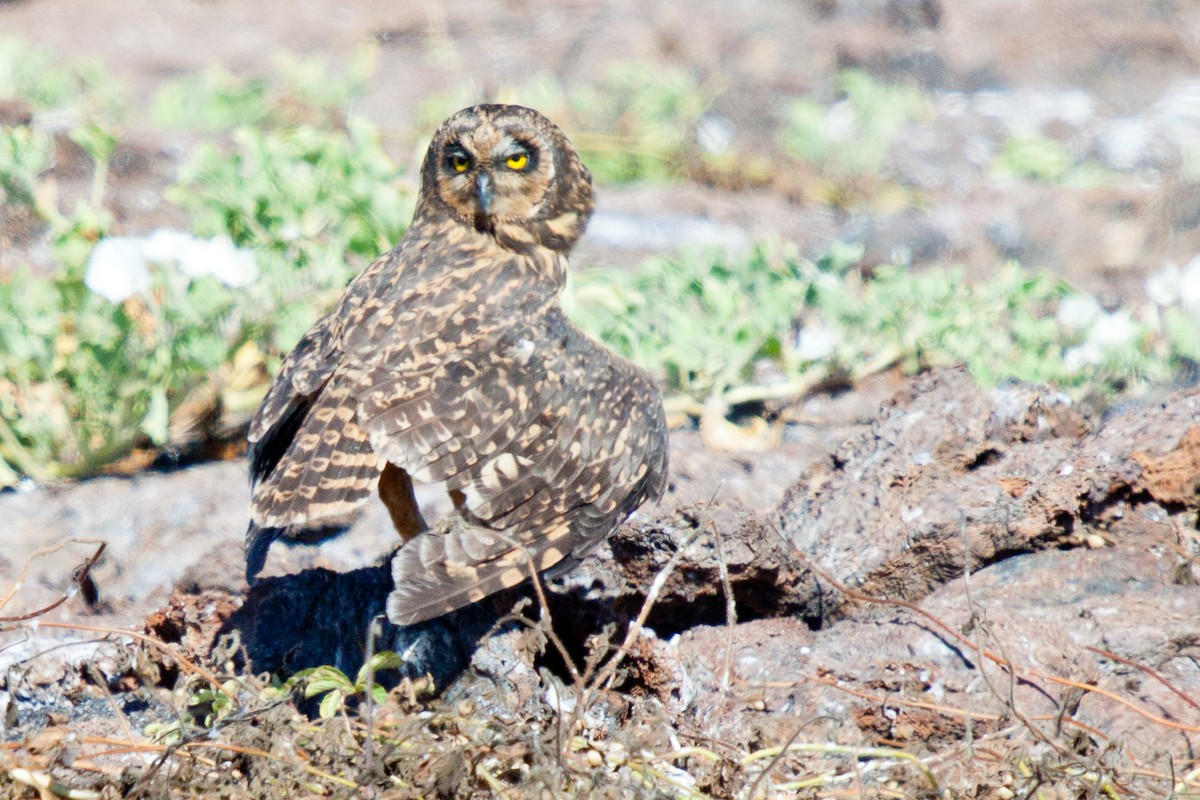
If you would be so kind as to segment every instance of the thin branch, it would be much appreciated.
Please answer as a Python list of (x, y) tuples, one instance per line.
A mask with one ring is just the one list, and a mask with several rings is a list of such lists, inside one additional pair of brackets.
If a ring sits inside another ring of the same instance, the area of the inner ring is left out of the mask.
[(164, 643), (151, 636), (127, 630), (60, 622), (41, 621), (37, 623), (39, 627), (106, 634), (113, 636), (126, 636), (150, 646), (169, 657), (186, 672), (200, 676), (228, 698), (237, 706), (241, 705), (237, 698), (226, 689), (218, 678), (210, 672), (196, 664)]
[[(131, 745), (135, 744), (134, 734), (131, 728), (127, 717), (121, 708), (117, 704), (104, 680), (95, 680), (95, 686), (104, 696), (125, 735), (128, 742)], [(94, 662), (89, 662), (88, 669), (96, 669)]]
[(522, 551), (525, 555), (531, 576), (531, 581), (538, 599), (543, 631), (559, 653), (570, 673), (577, 689), (581, 689), (583, 685), (583, 679), (573, 659), (555, 629), (553, 620), (541, 577), (535, 566), (535, 562), (531, 555), (521, 546)]
[(536, 566), (536, 561), (525, 545), (499, 532), (488, 530), (489, 534), (494, 536), (520, 552), (524, 558), (529, 572), (530, 580), (538, 600), (541, 619), (541, 629), (548, 639), (552, 643), (567, 667), (578, 690), (582, 690), (583, 680), (565, 645), (555, 631), (551, 613), (541, 576)]
[(714, 522), (710, 516), (705, 525), (711, 535), (718, 561), (720, 577), (725, 598), (726, 630), (725, 654), (723, 663), (720, 689), (723, 700), (729, 689), (731, 681), (733, 650), (733, 639), (734, 629), (737, 624), (737, 610), (727, 561), (725, 557), (720, 534)]
[[(786, 742), (771, 759), (764, 769), (760, 771), (748, 788), (746, 794), (747, 800), (753, 800), (761, 783), (766, 777), (790, 750), (793, 744), (803, 730), (806, 725), (800, 725), (792, 734)], [(745, 766), (747, 762), (743, 760), (741, 765)]]
[(1157, 672), (1151, 668), (1103, 649), (1091, 645), (1084, 648), (1105, 658), (1139, 670), (1147, 674), (1165, 687), (1194, 709), (1200, 710), (1200, 704), (1174, 686)]
[(73, 574), (71, 589), (51, 605), (39, 610), (22, 615), (10, 617), (0, 617), (0, 624), (26, 621), (47, 613), (69, 599), (87, 577), (89, 572), (103, 553), (107, 545), (103, 540), (67, 538), (49, 547), (36, 550), (27, 557), (13, 587), (0, 601), (0, 609), (4, 608), (18, 592), (27, 578), (33, 561), (38, 558), (55, 553), (69, 544), (98, 544), (97, 552), (87, 561), (77, 567)]
[(906, 601), (875, 597), (852, 589), (835, 580), (825, 571), (817, 566), (801, 551), (788, 542), (805, 565), (821, 578), (847, 597), (867, 603), (904, 608), (926, 619), (959, 643), (1004, 668), (1012, 671), (1023, 679), (1035, 678), (1060, 685), (1075, 688), (1104, 697), (1126, 707), (1151, 722), (1171, 729), (1191, 733), (1200, 733), (1200, 727), (1174, 722), (1158, 716), (1127, 699), (1099, 687), (1064, 678), (1029, 667), (1019, 667), (1001, 656), (976, 644), (967, 637), (959, 633), (937, 617), (913, 603)]
[[(594, 677), (588, 686), (589, 694), (598, 690), (602, 685), (609, 684), (614, 679), (617, 667), (625, 658), (642, 631), (646, 621), (665, 585), (695, 537), (695, 532), (685, 538), (653, 580), (637, 617), (627, 630), (626, 636), (616, 652)], [(581, 703), (581, 707), (586, 707), (588, 703)]]

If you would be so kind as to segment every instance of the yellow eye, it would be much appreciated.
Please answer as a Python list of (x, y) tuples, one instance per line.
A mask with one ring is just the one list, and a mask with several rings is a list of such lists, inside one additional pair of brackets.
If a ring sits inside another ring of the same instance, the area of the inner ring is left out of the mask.
[(466, 155), (459, 153), (453, 153), (450, 157), (449, 161), (452, 168), (457, 172), (461, 173), (467, 170), (470, 161)]
[(513, 170), (522, 170), (528, 165), (528, 154), (521, 152), (509, 156), (506, 161), (506, 165)]

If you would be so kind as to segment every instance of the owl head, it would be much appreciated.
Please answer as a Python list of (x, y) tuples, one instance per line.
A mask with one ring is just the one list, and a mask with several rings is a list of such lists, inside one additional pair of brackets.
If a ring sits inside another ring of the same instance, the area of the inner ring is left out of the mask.
[(449, 212), (458, 222), (494, 236), (503, 246), (519, 250), (539, 246), (564, 253), (581, 237), (594, 206), (591, 175), (562, 131), (539, 112), (522, 106), (489, 104), (462, 109), (444, 122), (434, 136), (423, 162), (421, 200), (433, 206), (417, 213)]

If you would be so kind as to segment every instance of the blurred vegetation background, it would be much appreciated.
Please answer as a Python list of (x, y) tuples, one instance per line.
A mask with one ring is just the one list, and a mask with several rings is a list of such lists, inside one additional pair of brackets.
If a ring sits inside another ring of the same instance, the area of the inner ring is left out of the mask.
[[(735, 192), (772, 192), (839, 221), (829, 238), (802, 246), (781, 236), (750, 237), (732, 246), (706, 246), (704, 235), (630, 264), (590, 263), (575, 272), (564, 302), (581, 327), (659, 375), (675, 426), (730, 419), (743, 424), (746, 446), (765, 446), (780, 435), (780, 411), (818, 386), (847, 385), (874, 372), (961, 362), (986, 386), (1013, 379), (1052, 383), (1070, 396), (1105, 403), (1187, 375), (1200, 358), (1200, 265), (1166, 263), (1148, 272), (1141, 296), (1075, 289), (1054, 264), (1021, 263), (1021, 248), (993, 257), (985, 269), (937, 257), (915, 269), (913, 248), (899, 245), (882, 255), (852, 229), (855, 218), (881, 211), (894, 215), (931, 206), (928, 188), (912, 178), (912, 148), (982, 98), (879, 77), (855, 66), (837, 71), (827, 94), (785, 97), (749, 145), (717, 109), (728, 88), (679, 65), (625, 60), (568, 82), (547, 71), (485, 88), (469, 81), (425, 96), (404, 125), (382, 124), (357, 113), (379, 69), (379, 43), (364, 45), (342, 62), (280, 54), (271, 73), (243, 77), (214, 65), (162, 80), (148, 106), (135, 105), (121, 79), (96, 63), (18, 38), (0, 38), (0, 401), (0, 486), (144, 467), (163, 459), (229, 455), (282, 356), (337, 298), (347, 281), (402, 236), (413, 206), (416, 160), (434, 126), (451, 111), (482, 99), (530, 104), (556, 120), (578, 146), (603, 190), (630, 185), (700, 185)], [(1092, 190), (1139, 179), (1146, 174), (1050, 128), (1005, 122), (988, 131), (990, 147), (970, 156), (975, 176), (1003, 184)], [(153, 136), (175, 150), (171, 163), (148, 188), (119, 176)], [(1191, 186), (1200, 174), (1196, 152), (1184, 152), (1173, 175)], [(152, 214), (136, 214), (137, 191), (166, 199)], [(83, 190), (63, 191), (71, 175)]]

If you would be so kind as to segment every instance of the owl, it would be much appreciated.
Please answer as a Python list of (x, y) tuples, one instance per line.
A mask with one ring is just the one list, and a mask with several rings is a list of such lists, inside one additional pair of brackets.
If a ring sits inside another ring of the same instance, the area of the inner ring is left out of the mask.
[[(436, 132), (421, 166), (421, 187), (412, 223), (398, 246), (356, 276), (332, 311), (316, 323), (291, 351), (252, 422), (248, 437), (252, 491), (251, 518), (246, 538), (247, 579), (254, 581), (275, 539), (312, 540), (344, 530), (346, 520), (378, 493), (402, 542), (390, 563), (395, 586), (386, 603), (390, 620), (403, 626), (442, 615), (524, 581), (535, 571), (551, 576), (571, 569), (644, 502), (662, 495), (667, 472), (667, 433), (660, 394), (651, 375), (587, 337), (566, 318), (560, 305), (570, 250), (582, 235), (593, 209), (592, 177), (563, 133), (539, 112), (516, 105), (478, 105), (451, 115)], [(444, 485), (455, 510), (431, 529), (414, 499), (413, 481)]]

